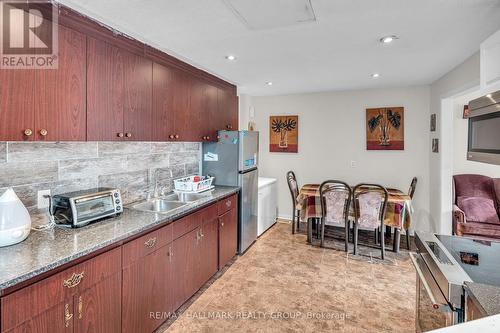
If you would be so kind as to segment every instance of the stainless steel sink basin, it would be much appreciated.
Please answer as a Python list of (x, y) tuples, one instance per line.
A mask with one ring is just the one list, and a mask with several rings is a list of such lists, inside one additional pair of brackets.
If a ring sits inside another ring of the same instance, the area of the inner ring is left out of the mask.
[(185, 203), (192, 202), (208, 197), (212, 195), (211, 191), (207, 192), (199, 193), (174, 193), (164, 196), (163, 199), (167, 200), (185, 202)]
[(137, 210), (154, 212), (159, 213), (168, 213), (168, 212), (186, 205), (188, 204), (185, 202), (171, 200), (167, 200), (165, 197), (160, 199), (153, 199), (133, 205), (131, 208)]

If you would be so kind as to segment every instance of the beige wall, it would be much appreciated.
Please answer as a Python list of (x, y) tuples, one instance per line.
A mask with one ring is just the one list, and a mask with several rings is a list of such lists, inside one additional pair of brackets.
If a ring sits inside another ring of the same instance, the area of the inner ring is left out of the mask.
[(431, 85), (430, 102), (430, 107), (431, 113), (437, 114), (437, 131), (431, 133), (430, 138), (439, 138), (440, 142), (440, 154), (430, 153), (429, 163), (430, 177), (429, 207), (431, 215), (429, 228), (433, 231), (445, 234), (451, 234), (452, 230), (452, 181), (451, 177), (453, 173), (453, 151), (454, 147), (453, 134), (453, 100), (457, 97), (478, 90), (480, 73), (480, 60), (479, 51), (436, 81)]
[[(359, 182), (373, 182), (407, 190), (412, 177), (417, 176), (419, 181), (414, 202), (416, 228), (427, 224), (429, 208), (429, 126), (429, 86), (417, 87), (304, 94), (263, 97), (252, 97), (250, 102), (246, 101), (245, 108), (241, 109), (241, 119), (249, 119), (244, 113), (253, 106), (257, 128), (260, 132), (260, 176), (278, 178), (278, 194), (279, 216), (286, 217), (291, 215), (292, 209), (290, 197), (285, 179), (285, 175), (288, 170), (295, 170), (300, 184), (309, 183), (316, 183), (333, 178), (346, 181), (353, 185)], [(405, 106), (405, 151), (367, 151), (365, 145), (365, 108), (382, 106)], [(269, 115), (294, 114), (299, 115), (299, 154), (269, 153)], [(351, 160), (356, 164), (351, 167)]]

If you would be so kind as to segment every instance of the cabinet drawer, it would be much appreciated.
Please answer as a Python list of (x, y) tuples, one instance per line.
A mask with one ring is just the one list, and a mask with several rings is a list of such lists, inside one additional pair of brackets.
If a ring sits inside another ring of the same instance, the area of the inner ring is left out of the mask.
[(201, 210), (197, 212), (193, 213), (182, 218), (174, 222), (173, 223), (173, 238), (174, 240), (197, 228), (201, 226), (202, 220)]
[(101, 281), (115, 273), (121, 271), (121, 248), (117, 248), (98, 256), (54, 275), (32, 285), (6, 296), (1, 299), (1, 331), (6, 331), (21, 324), (32, 317), (48, 310)]
[(237, 194), (232, 195), (232, 196), (225, 198), (218, 202), (218, 214), (221, 215), (230, 210), (237, 207), (238, 202), (238, 198)]
[(216, 204), (214, 204), (204, 209), (203, 210), (199, 212), (202, 213), (202, 219), (203, 223), (212, 221), (213, 220), (218, 218), (218, 205)]
[(128, 243), (123, 246), (123, 265), (127, 266), (131, 263), (143, 257), (168, 244), (172, 241), (172, 232), (173, 226), (170, 224), (166, 226), (145, 235)]

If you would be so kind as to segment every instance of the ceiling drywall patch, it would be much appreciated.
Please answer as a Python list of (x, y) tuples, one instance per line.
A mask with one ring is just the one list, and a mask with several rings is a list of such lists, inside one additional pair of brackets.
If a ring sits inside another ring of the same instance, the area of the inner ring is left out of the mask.
[(248, 28), (254, 30), (263, 30), (296, 25), (316, 21), (316, 17), (312, 5), (311, 0), (222, 0)]

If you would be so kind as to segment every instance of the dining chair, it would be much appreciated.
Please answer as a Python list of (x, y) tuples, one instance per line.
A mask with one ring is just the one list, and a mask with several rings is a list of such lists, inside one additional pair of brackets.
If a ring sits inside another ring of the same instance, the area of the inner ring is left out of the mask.
[[(296, 209), (297, 202), (297, 198), (299, 193), (299, 189), (295, 174), (293, 171), (288, 171), (286, 175), (288, 187), (289, 187), (290, 192), (292, 200), (292, 207), (293, 211), (292, 216), (292, 234), (295, 234), (295, 229), (297, 226), (297, 231), (301, 230), (300, 229), (300, 211)], [(297, 225), (294, 224), (296, 223)]]
[(345, 251), (348, 252), (349, 230), (349, 214), (352, 192), (351, 187), (345, 182), (334, 180), (326, 180), (320, 186), (320, 191), (322, 215), (321, 222), (321, 247), (324, 247), (325, 226), (327, 225), (344, 227), (345, 233)]
[[(413, 199), (414, 194), (416, 189), (417, 181), (417, 177), (413, 177), (408, 192), (410, 199)], [(409, 230), (406, 230), (406, 235), (407, 249), (410, 250), (410, 239)], [(408, 214), (411, 212), (405, 212)]]
[(375, 230), (376, 233), (380, 231), (380, 243), (381, 255), (382, 261), (385, 257), (384, 222), (388, 199), (389, 196), (386, 188), (377, 184), (368, 184), (362, 183), (355, 186), (353, 190), (353, 194), (354, 214), (355, 218), (354, 223), (354, 254), (357, 254), (358, 238), (358, 232), (360, 228), (364, 230)]

